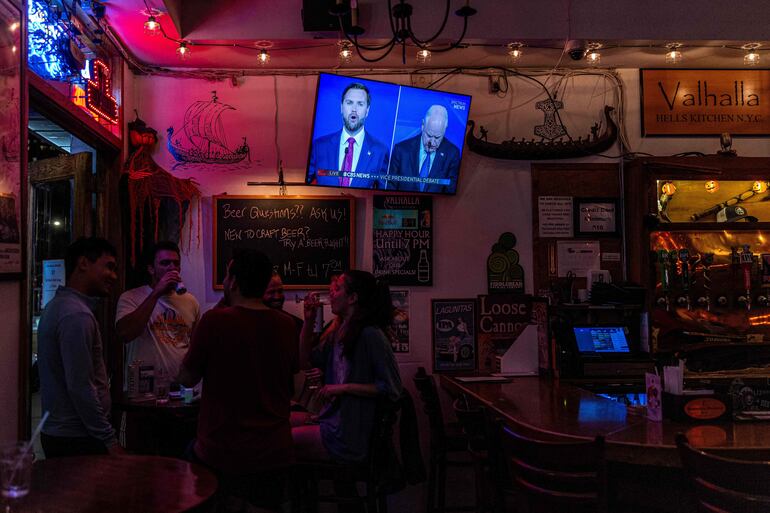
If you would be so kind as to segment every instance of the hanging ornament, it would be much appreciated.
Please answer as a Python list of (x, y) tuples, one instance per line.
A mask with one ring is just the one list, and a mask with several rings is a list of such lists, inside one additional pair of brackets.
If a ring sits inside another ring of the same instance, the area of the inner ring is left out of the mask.
[(562, 109), (564, 106), (563, 102), (556, 100), (554, 95), (554, 98), (550, 98), (546, 100), (540, 101), (535, 104), (536, 109), (544, 111), (544, 121), (542, 125), (536, 125), (534, 128), (534, 134), (552, 142), (556, 138), (565, 136), (567, 133), (566, 129), (560, 121), (557, 121), (556, 115), (558, 110)]
[(708, 193), (714, 193), (719, 189), (719, 185), (718, 181), (714, 180), (707, 180), (705, 184), (705, 188)]

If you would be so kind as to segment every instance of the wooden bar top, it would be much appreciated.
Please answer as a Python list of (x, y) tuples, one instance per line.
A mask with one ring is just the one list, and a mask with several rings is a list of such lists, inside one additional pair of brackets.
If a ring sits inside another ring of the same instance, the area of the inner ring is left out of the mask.
[(716, 422), (711, 424), (678, 422), (665, 419), (661, 422), (651, 422), (642, 415), (628, 413), (624, 405), (564, 382), (538, 377), (515, 377), (505, 383), (463, 383), (452, 377), (441, 375), (441, 385), (452, 394), (463, 393), (496, 412), (510, 426), (536, 436), (564, 438), (590, 439), (602, 434), (607, 442), (607, 457), (615, 461), (641, 464), (679, 466), (679, 459), (675, 444), (675, 435), (680, 432), (685, 433), (692, 444), (725, 455), (733, 455), (756, 459), (770, 459), (770, 422)]

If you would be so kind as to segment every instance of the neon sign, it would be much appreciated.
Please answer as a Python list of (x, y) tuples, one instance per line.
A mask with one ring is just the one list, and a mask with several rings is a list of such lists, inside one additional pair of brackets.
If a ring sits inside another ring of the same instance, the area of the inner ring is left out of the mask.
[(108, 65), (100, 59), (95, 59), (89, 62), (89, 73), (90, 77), (86, 84), (85, 106), (88, 110), (113, 124), (118, 124), (119, 113), (117, 100), (111, 94), (111, 86), (110, 81), (111, 71)]
[(67, 80), (78, 74), (79, 65), (74, 58), (70, 49), (70, 38), (64, 25), (53, 13), (48, 3), (43, 0), (28, 0), (28, 17), (27, 21), (28, 35), (28, 67), (42, 77), (55, 80)]

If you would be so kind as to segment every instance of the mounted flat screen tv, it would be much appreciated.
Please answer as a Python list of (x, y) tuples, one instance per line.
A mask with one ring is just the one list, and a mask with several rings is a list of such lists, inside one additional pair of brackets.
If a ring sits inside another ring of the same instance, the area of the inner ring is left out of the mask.
[(471, 101), (471, 96), (418, 88), (371, 80), (320, 73), (317, 91), (313, 126), (306, 177), (306, 184), (321, 186), (452, 195), (456, 193)]

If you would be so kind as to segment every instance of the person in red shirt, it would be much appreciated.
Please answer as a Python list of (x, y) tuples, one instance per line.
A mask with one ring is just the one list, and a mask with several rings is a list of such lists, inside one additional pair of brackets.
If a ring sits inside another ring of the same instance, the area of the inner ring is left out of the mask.
[(282, 498), (284, 472), (293, 462), (293, 444), (289, 420), (290, 400), (293, 394), (293, 375), (298, 369), (298, 335), (296, 325), (289, 316), (265, 305), (262, 298), (272, 274), (272, 266), (265, 254), (252, 250), (237, 251), (229, 264), (223, 284), (227, 307), (211, 309), (204, 314), (193, 334), (190, 350), (183, 361), (178, 381), (185, 386), (192, 386), (204, 379), (197, 433), (191, 456), (214, 470), (220, 480), (220, 490), (225, 497), (243, 499), (258, 507), (279, 510)]

